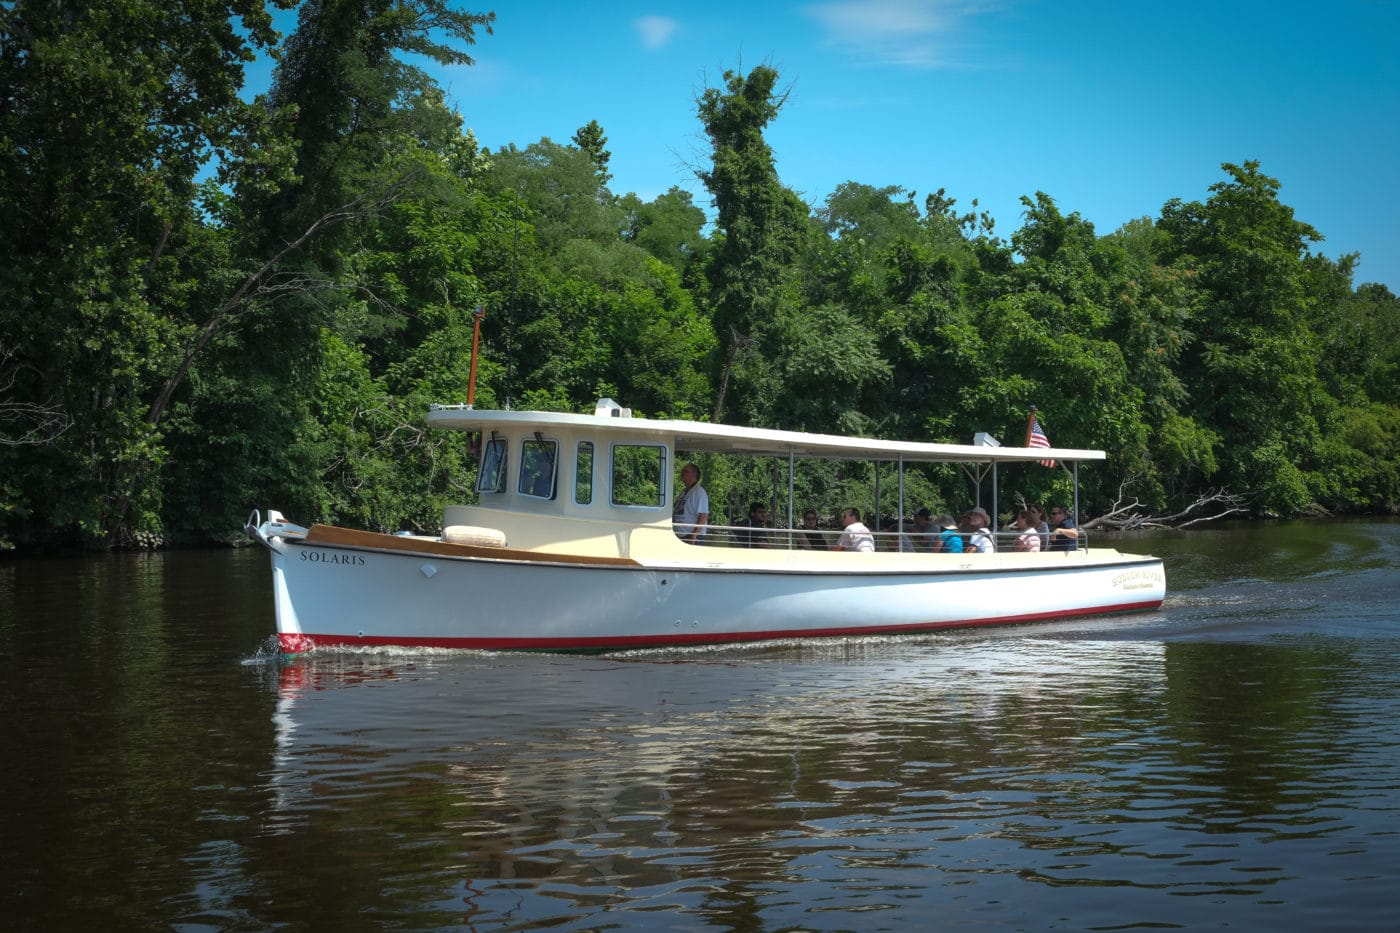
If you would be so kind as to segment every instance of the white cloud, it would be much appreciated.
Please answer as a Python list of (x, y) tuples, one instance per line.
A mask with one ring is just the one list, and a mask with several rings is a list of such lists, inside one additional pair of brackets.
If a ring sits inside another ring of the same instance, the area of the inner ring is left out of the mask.
[(859, 57), (880, 63), (919, 69), (947, 67), (960, 64), (958, 42), (964, 21), (991, 5), (970, 0), (840, 0), (807, 7), (804, 12), (822, 24), (827, 34), (827, 43)]
[(667, 17), (657, 16), (643, 16), (634, 21), (634, 27), (637, 31), (644, 47), (650, 50), (659, 49), (668, 43), (678, 26), (676, 21)]

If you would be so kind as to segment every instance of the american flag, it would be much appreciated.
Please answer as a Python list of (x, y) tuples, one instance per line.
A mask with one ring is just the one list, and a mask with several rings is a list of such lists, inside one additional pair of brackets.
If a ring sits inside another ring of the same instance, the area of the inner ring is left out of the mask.
[[(1039, 422), (1038, 417), (1032, 413), (1030, 433), (1027, 446), (1035, 448), (1047, 448), (1051, 446)], [(1055, 467), (1056, 461), (1052, 459), (1038, 461), (1043, 467)]]

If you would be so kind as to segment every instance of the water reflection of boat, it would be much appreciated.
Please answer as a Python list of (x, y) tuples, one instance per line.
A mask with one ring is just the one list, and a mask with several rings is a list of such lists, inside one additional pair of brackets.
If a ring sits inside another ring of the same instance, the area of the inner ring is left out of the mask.
[[(1131, 689), (1138, 698), (1155, 696), (1165, 689), (1164, 646), (1156, 641), (1053, 640), (1054, 666), (1045, 665), (1046, 643), (1038, 638), (967, 637), (952, 639), (869, 638), (776, 645), (758, 653), (722, 647), (672, 649), (601, 658), (444, 652), (420, 649), (305, 654), (276, 666), (275, 748), (266, 787), (274, 793), (276, 828), (298, 824), (309, 811), (347, 806), (421, 780), (434, 786), (428, 793), (469, 792), (473, 804), (511, 811), (496, 825), (521, 827), (530, 821), (515, 808), (558, 799), (560, 783), (580, 782), (594, 812), (611, 815), (627, 810), (616, 801), (646, 785), (659, 793), (717, 765), (815, 741), (849, 759), (876, 736), (881, 743), (922, 731), (1002, 735), (1009, 727), (1028, 736), (1053, 731), (1074, 710), (1109, 691)], [(695, 786), (682, 797), (712, 792)], [(650, 810), (671, 808), (658, 799)]]
[(1097, 547), (1042, 553), (971, 554), (821, 551), (800, 548), (796, 529), (768, 530), (766, 549), (698, 546), (677, 536), (672, 519), (677, 451), (786, 459), (789, 467), (789, 527), (795, 461), (801, 458), (868, 460), (905, 466), (935, 463), (960, 465), (979, 478), (1000, 465), (1055, 459), (1069, 464), (1104, 459), (1102, 451), (915, 443), (628, 417), (624, 410), (602, 403), (593, 415), (435, 407), (427, 414), (430, 426), (480, 435), (479, 504), (447, 507), (440, 536), (399, 536), (321, 525), (303, 528), (270, 511), (266, 522), (255, 512), (247, 529), (271, 551), (279, 642), (291, 654), (319, 646), (418, 646), (493, 649), (596, 650), (802, 637), (925, 631), (1157, 608), (1165, 595), (1165, 579), (1161, 560)]

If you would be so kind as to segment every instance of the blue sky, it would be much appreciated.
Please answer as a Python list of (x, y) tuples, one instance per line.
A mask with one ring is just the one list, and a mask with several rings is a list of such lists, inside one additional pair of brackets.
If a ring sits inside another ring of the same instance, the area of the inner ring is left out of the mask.
[(497, 6), (467, 2), (466, 9), (497, 12), (494, 35), (480, 35), (473, 65), (434, 72), (482, 144), (491, 148), (549, 138), (566, 143), (578, 127), (596, 118), (608, 135), (614, 191), (650, 198), (678, 184), (708, 207), (708, 195), (693, 173), (707, 155), (694, 101), (706, 86), (721, 86), (724, 70), (771, 64), (792, 92), (786, 106), (767, 134), (783, 182), (818, 205), (843, 181), (900, 186), (924, 195), (941, 187), (964, 208), (976, 197), (1006, 238), (1021, 224), (1020, 196), (1042, 190), (1107, 233), (1134, 217), (1156, 216), (1168, 199), (1205, 200), (1224, 163), (1258, 159), (1264, 172), (1281, 181), (1280, 199), (1326, 237), (1314, 249), (1331, 257), (1360, 252), (1355, 282), (1381, 281), (1400, 294), (1400, 8), (1395, 0), (1140, 3), (1129, 0), (801, 0), (797, 2), (585, 3), (519, 0)]

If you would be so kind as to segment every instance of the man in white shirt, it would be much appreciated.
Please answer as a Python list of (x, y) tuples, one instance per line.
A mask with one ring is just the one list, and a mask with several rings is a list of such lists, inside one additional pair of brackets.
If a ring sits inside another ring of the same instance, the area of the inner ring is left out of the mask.
[(842, 519), (844, 529), (833, 547), (834, 550), (846, 551), (875, 552), (875, 545), (873, 537), (870, 531), (859, 519), (859, 512), (853, 508), (848, 508), (843, 512)]
[(707, 491), (700, 484), (700, 469), (693, 463), (688, 463), (681, 469), (680, 478), (685, 488), (676, 501), (673, 511), (673, 531), (682, 540), (694, 544), (700, 544), (699, 539), (705, 535), (709, 514), (709, 504)]

